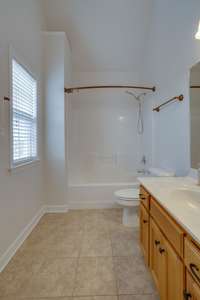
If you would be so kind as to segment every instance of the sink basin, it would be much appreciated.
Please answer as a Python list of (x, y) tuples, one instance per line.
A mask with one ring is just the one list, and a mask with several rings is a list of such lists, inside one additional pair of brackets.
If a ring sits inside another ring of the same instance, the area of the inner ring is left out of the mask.
[(173, 191), (170, 196), (171, 196), (171, 200), (173, 200), (176, 205), (183, 207), (183, 206), (186, 207), (194, 212), (196, 212), (200, 213), (200, 188), (196, 188), (187, 187), (183, 188), (180, 188)]

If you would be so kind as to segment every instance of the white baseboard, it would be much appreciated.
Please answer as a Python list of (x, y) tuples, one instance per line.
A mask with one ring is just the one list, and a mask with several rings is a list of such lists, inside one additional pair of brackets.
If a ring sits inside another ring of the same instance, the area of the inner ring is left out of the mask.
[(68, 206), (66, 205), (47, 205), (45, 208), (45, 213), (67, 213), (68, 211)]
[(44, 214), (49, 213), (65, 213), (68, 211), (68, 207), (66, 206), (55, 206), (51, 205), (53, 206), (46, 206), (42, 207), (38, 213), (35, 216), (29, 223), (22, 231), (15, 240), (10, 246), (7, 250), (0, 258), (0, 272), (4, 271), (3, 270), (15, 254), (20, 247), (30, 234), (38, 223)]
[(10, 246), (4, 254), (0, 258), (0, 273), (3, 270), (12, 258), (23, 243), (25, 240), (29, 235), (37, 224), (41, 218), (45, 213), (45, 207), (42, 207), (40, 210), (30, 222), (22, 231), (18, 236), (16, 239)]
[(75, 201), (68, 204), (69, 209), (104, 209), (120, 207), (113, 202), (108, 202), (86, 201), (78, 202), (80, 201)]

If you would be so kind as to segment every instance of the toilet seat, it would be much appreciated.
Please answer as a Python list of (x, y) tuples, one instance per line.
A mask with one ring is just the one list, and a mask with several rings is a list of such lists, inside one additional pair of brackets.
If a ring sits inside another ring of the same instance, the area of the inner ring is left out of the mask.
[(122, 206), (128, 207), (132, 206), (138, 206), (139, 202), (139, 189), (137, 188), (133, 188), (135, 189), (128, 189), (120, 190), (115, 192), (115, 196), (117, 197), (117, 203)]
[(139, 198), (139, 190), (138, 188), (134, 188), (132, 189), (127, 189), (119, 190), (115, 192), (115, 196), (119, 198), (120, 199), (128, 201), (132, 201), (140, 199)]

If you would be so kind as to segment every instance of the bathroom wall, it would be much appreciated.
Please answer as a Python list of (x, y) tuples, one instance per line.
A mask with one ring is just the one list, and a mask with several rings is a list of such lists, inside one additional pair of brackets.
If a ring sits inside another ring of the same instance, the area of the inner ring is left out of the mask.
[(45, 92), (45, 177), (46, 203), (52, 211), (64, 209), (67, 205), (67, 152), (66, 148), (67, 134), (66, 118), (67, 112), (67, 99), (65, 99), (64, 86), (70, 84), (70, 72), (71, 74), (70, 57), (71, 53), (68, 40), (64, 32), (43, 32), (44, 44)]
[(30, 222), (37, 214), (43, 206), (43, 160), (42, 143), (43, 135), (42, 124), (43, 114), (42, 109), (43, 103), (41, 83), (42, 84), (41, 58), (42, 54), (42, 44), (40, 32), (44, 27), (39, 1), (33, 0), (19, 0), (17, 1), (8, 0), (1, 1), (0, 18), (0, 102), (4, 96), (9, 96), (9, 45), (12, 45), (18, 55), (23, 58), (26, 65), (30, 66), (31, 70), (37, 75), (39, 84), (39, 97), (38, 101), (39, 105), (39, 151), (40, 161), (35, 164), (9, 171), (9, 103), (1, 104), (1, 109), (0, 122), (1, 126), (0, 135), (0, 228), (0, 269), (4, 264), (12, 249), (11, 245)]
[[(140, 164), (139, 163), (142, 157), (142, 150), (140, 146), (141, 137), (137, 134), (138, 106), (138, 102), (131, 96), (126, 94), (124, 90), (110, 89), (112, 90), (95, 90), (76, 92), (70, 96), (69, 109), (69, 185), (80, 184), (108, 183), (117, 182), (133, 182)], [(138, 75), (133, 73), (99, 72), (77, 72), (73, 74), (73, 85), (102, 84), (130, 84), (139, 82)]]
[[(167, 0), (154, 0), (151, 31), (149, 37), (144, 60), (144, 81), (157, 85), (157, 93), (151, 98), (152, 106), (160, 103), (176, 95), (184, 94), (185, 98), (183, 103), (175, 103), (170, 105), (158, 113), (151, 113), (152, 117), (152, 123), (149, 117), (149, 128), (152, 128), (151, 134), (153, 138), (152, 146), (146, 149), (150, 149), (149, 156), (152, 154), (153, 164), (157, 166), (175, 170), (177, 175), (186, 175), (190, 168), (190, 124), (189, 101), (189, 71), (190, 67), (200, 60), (200, 41), (195, 40), (194, 35), (197, 30), (200, 17), (200, 2), (195, 0), (188, 1), (186, 0)], [(146, 139), (151, 133), (147, 132)]]
[[(191, 164), (192, 168), (197, 168), (200, 166), (198, 166), (200, 162), (200, 140), (199, 136), (200, 120), (200, 89), (192, 89), (194, 88), (190, 89), (190, 109), (191, 125), (190, 123), (191, 129)], [(198, 85), (199, 87), (200, 81), (200, 64), (196, 64), (191, 70), (190, 77), (190, 85)]]

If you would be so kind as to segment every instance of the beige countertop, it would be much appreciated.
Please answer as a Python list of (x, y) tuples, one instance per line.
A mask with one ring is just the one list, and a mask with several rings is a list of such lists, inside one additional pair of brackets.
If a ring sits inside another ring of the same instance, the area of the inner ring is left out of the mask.
[(138, 180), (148, 191), (166, 210), (185, 230), (187, 232), (200, 244), (200, 186), (197, 185), (195, 180), (189, 177), (140, 177)]

